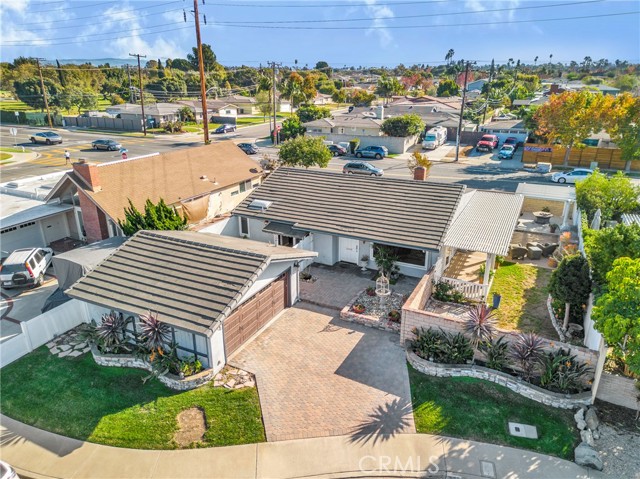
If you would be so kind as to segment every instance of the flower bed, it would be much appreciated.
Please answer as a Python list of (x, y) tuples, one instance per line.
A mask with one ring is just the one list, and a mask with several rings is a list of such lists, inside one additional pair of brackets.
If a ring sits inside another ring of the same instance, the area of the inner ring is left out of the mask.
[(400, 313), (404, 300), (404, 296), (397, 293), (393, 293), (381, 302), (379, 297), (366, 290), (362, 291), (342, 309), (340, 315), (341, 319), (388, 331), (400, 332)]

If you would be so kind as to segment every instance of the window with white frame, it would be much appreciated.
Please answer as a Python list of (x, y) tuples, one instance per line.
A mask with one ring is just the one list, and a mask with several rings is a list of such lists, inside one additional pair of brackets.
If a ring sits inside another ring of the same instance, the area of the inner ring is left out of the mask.
[(249, 232), (248, 219), (243, 217), (240, 217), (240, 234), (249, 236)]

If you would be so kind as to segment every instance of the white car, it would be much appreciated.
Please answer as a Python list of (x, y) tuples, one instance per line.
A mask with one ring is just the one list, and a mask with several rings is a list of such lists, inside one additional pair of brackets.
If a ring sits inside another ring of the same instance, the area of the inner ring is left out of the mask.
[(575, 184), (579, 180), (584, 180), (593, 173), (593, 170), (582, 168), (577, 168), (572, 171), (568, 172), (557, 172), (552, 175), (551, 180), (554, 182), (563, 184), (568, 183)]
[(13, 251), (0, 267), (0, 283), (3, 288), (7, 289), (30, 285), (40, 286), (44, 281), (44, 276), (52, 260), (53, 252), (50, 248), (27, 248)]

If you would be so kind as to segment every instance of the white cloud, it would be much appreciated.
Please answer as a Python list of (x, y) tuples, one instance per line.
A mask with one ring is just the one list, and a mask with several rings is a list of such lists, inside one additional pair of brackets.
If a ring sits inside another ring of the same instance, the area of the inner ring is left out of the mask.
[(367, 5), (365, 8), (366, 12), (373, 18), (371, 28), (366, 31), (367, 36), (373, 35), (377, 35), (381, 46), (386, 47), (390, 45), (393, 40), (393, 36), (390, 30), (386, 27), (388, 23), (384, 20), (395, 17), (393, 11), (387, 6), (376, 5), (376, 0), (366, 0)]
[[(473, 15), (468, 17), (473, 19), (474, 23), (481, 21), (481, 19), (487, 20), (487, 22), (494, 22), (515, 20), (516, 18), (517, 11), (512, 10), (508, 10), (497, 12), (486, 12), (486, 10), (503, 9), (512, 9), (517, 7), (521, 4), (521, 0), (465, 0), (465, 9), (477, 12), (485, 12), (485, 15)], [(500, 25), (488, 25), (488, 27), (494, 28), (501, 27)]]

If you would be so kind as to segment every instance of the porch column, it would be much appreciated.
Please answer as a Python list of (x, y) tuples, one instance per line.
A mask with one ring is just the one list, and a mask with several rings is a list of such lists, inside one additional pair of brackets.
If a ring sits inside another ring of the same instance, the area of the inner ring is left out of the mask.
[(485, 264), (485, 271), (484, 273), (483, 284), (488, 285), (490, 280), (490, 273), (492, 270), (494, 266), (495, 262), (495, 254), (489, 253), (488, 252), (487, 257)]
[(568, 222), (569, 213), (571, 209), (572, 204), (572, 200), (566, 200), (564, 204), (563, 213), (563, 218), (562, 222), (561, 229), (566, 229), (569, 227)]

